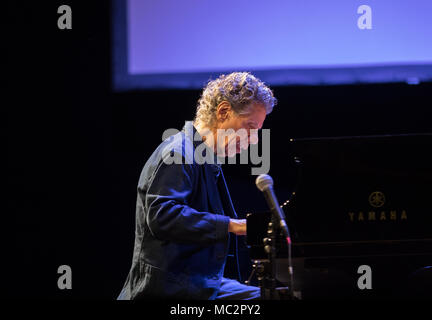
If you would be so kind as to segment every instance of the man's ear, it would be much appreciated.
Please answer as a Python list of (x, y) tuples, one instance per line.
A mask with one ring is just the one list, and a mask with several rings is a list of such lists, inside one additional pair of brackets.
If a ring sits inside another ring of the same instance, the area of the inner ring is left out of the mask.
[(217, 120), (222, 122), (228, 119), (229, 119), (232, 109), (232, 108), (229, 102), (225, 101), (223, 101), (217, 106), (217, 110), (216, 114)]

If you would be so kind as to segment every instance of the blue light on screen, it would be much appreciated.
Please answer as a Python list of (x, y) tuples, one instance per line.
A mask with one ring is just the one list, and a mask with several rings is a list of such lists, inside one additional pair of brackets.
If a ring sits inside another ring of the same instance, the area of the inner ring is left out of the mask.
[[(181, 0), (130, 0), (126, 1), (114, 1), (113, 12), (113, 27), (114, 87), (119, 90), (145, 88), (201, 88), (209, 78), (216, 78), (219, 74), (235, 71), (251, 71), (270, 85), (297, 85), (408, 81), (431, 81), (432, 74), (432, 1), (428, 0), (331, 0), (327, 1), (315, 0), (294, 1), (280, 0), (255, 1), (237, 0)], [(365, 4), (371, 8), (371, 29), (359, 29), (357, 22), (362, 13), (357, 12), (358, 7)]]

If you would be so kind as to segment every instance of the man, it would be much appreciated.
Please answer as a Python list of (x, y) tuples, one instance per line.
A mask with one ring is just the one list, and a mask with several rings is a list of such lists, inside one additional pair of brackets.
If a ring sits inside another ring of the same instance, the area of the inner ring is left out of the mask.
[[(259, 288), (240, 284), (238, 281), (224, 278), (224, 269), (230, 250), (236, 256), (236, 241), (232, 241), (230, 247), (230, 238), (246, 234), (246, 220), (237, 218), (218, 159), (228, 156), (233, 156), (251, 143), (258, 143), (257, 130), (261, 128), (267, 114), (271, 112), (276, 101), (271, 90), (262, 82), (249, 73), (235, 73), (221, 76), (217, 79), (208, 83), (199, 100), (193, 127), (182, 131), (166, 139), (154, 152), (145, 165), (139, 180), (136, 213), (135, 245), (131, 269), (118, 299), (163, 298), (188, 299), (259, 299)], [(240, 131), (247, 133), (243, 136), (235, 133)]]

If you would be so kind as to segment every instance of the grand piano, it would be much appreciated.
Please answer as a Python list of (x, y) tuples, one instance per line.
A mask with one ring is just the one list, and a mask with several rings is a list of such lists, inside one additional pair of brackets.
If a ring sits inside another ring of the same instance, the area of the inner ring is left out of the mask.
[[(285, 202), (283, 208), (292, 239), (293, 290), (300, 299), (375, 299), (408, 298), (432, 298), (432, 134), (409, 134), (405, 135), (393, 135), (304, 139), (291, 139), (289, 143), (290, 162), (288, 167), (296, 172), (296, 182), (289, 200)], [(271, 212), (258, 212), (247, 215), (247, 235), (246, 240), (251, 260), (265, 262), (268, 256), (264, 251), (263, 239), (266, 235)], [(288, 274), (287, 246), (281, 237), (277, 237), (276, 278), (280, 285), (290, 285)], [(369, 266), (371, 273), (371, 288), (360, 288), (358, 282), (363, 273), (359, 270), (359, 266)]]

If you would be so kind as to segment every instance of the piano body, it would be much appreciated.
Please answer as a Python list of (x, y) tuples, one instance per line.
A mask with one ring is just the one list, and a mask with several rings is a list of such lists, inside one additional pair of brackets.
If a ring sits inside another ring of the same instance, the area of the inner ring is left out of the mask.
[[(304, 299), (347, 299), (432, 298), (432, 134), (404, 135), (304, 139), (291, 139), (289, 147), (291, 166), (297, 173), (297, 183), (290, 202), (283, 208), (292, 238), (292, 253), (294, 272), (294, 290)], [(265, 236), (270, 218), (270, 212), (247, 214), (248, 233), (246, 238), (251, 260), (264, 260), (268, 257), (264, 252), (262, 240)], [(276, 279), (288, 286), (287, 246), (281, 237), (277, 240), (277, 266)], [(370, 266), (371, 288), (360, 288), (364, 273), (360, 266)], [(274, 179), (277, 193), (278, 179)]]

